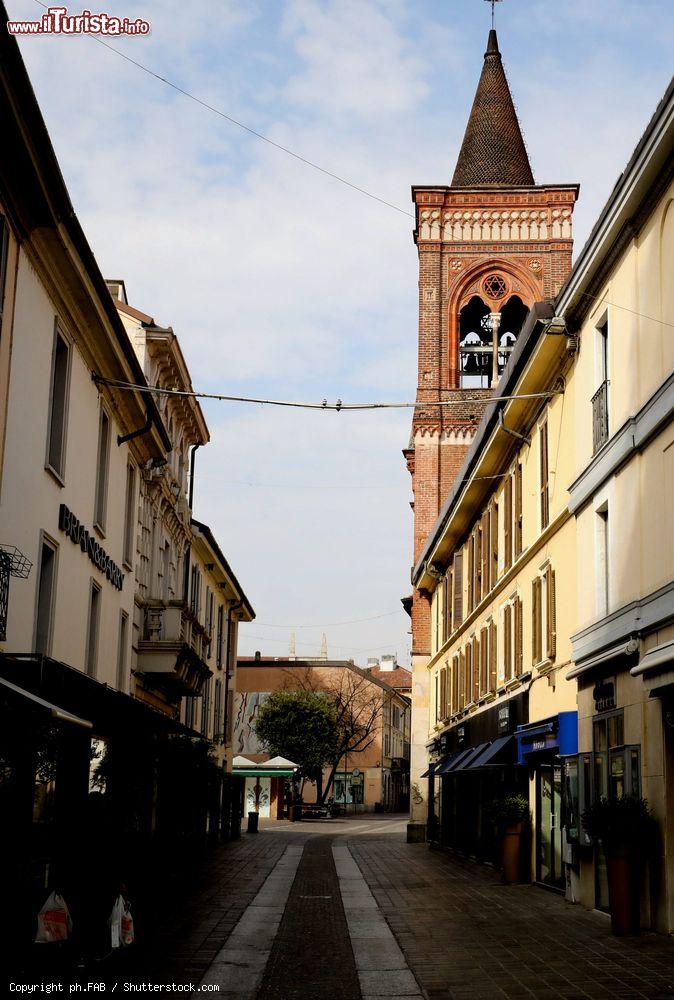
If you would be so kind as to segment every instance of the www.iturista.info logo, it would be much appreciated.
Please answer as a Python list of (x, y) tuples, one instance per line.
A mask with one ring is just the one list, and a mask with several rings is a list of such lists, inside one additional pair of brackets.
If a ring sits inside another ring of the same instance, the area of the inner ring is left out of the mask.
[(87, 9), (78, 14), (69, 14), (67, 7), (49, 7), (38, 21), (7, 21), (7, 28), (10, 34), (19, 35), (64, 34), (147, 35), (151, 27), (149, 22), (140, 18), (132, 19), (111, 15), (105, 12), (95, 13)]

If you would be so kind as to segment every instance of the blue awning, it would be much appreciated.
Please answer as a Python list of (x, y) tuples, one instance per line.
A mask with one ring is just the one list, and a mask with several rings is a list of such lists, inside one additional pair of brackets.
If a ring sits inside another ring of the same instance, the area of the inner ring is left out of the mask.
[(471, 764), (489, 747), (490, 743), (483, 743), (475, 747), (471, 748), (468, 752), (456, 766), (453, 771), (459, 771), (468, 769)]
[(578, 719), (577, 712), (560, 712), (556, 717), (518, 727), (516, 734), (518, 749), (518, 763), (525, 763), (532, 754), (556, 752), (559, 756), (575, 755), (578, 751)]
[[(514, 752), (515, 740), (513, 735), (499, 737), (486, 746), (482, 753), (477, 757), (467, 766), (467, 770), (479, 769), (486, 766), (495, 767), (500, 766), (506, 763), (515, 763), (515, 754)], [(510, 749), (510, 753), (506, 752)], [(504, 757), (509, 758), (505, 760)]]

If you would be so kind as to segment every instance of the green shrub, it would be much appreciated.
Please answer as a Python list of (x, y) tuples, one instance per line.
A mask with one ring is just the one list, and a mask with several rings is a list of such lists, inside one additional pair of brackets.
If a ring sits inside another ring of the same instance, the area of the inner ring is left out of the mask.
[(629, 846), (639, 846), (647, 838), (652, 828), (653, 820), (646, 799), (630, 795), (615, 799), (608, 799), (603, 797), (589, 807), (582, 815), (583, 826), (591, 840), (596, 843), (600, 842), (606, 847)]
[(528, 800), (523, 795), (511, 795), (497, 799), (493, 801), (489, 810), (489, 814), (493, 822), (500, 828), (502, 828), (522, 822), (530, 818), (530, 812)]

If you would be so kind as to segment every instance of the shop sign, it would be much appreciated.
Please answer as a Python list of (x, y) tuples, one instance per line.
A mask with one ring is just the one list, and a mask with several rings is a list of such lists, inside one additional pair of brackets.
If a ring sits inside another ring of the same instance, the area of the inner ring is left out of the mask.
[(459, 726), (457, 729), (457, 741), (459, 746), (464, 746), (466, 739), (466, 726)]
[(498, 707), (498, 733), (502, 734), (510, 732), (511, 722), (511, 705), (510, 701), (508, 701)]
[(540, 751), (546, 749), (546, 742), (545, 738), (541, 739), (537, 739), (533, 741), (530, 750), (533, 751)]
[(124, 576), (121, 570), (113, 561), (93, 536), (65, 504), (61, 504), (59, 511), (59, 529), (67, 535), (73, 543), (79, 546), (96, 568), (102, 572), (116, 589), (122, 590)]
[(593, 694), (595, 705), (595, 713), (611, 710), (616, 708), (616, 677), (599, 680), (594, 687)]

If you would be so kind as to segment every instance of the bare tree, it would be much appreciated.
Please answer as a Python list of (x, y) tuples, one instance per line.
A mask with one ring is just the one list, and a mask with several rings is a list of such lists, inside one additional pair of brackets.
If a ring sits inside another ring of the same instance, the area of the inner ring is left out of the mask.
[(317, 801), (325, 802), (334, 783), (335, 774), (342, 759), (353, 754), (364, 752), (372, 746), (378, 736), (378, 722), (383, 711), (385, 692), (375, 680), (355, 665), (343, 668), (315, 669), (309, 666), (300, 672), (295, 668), (286, 670), (290, 686), (308, 690), (325, 692), (333, 701), (336, 710), (338, 738), (326, 785), (322, 788), (322, 774), (317, 789)]

